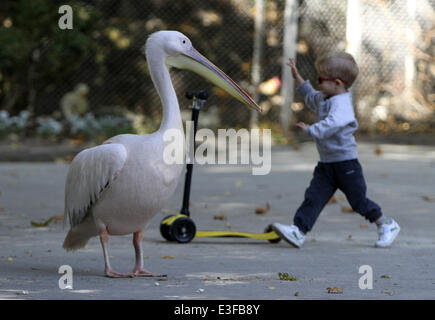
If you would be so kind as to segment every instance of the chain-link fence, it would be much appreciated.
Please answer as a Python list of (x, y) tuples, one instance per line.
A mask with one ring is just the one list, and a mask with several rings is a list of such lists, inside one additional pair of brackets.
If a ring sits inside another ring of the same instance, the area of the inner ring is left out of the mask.
[[(150, 78), (142, 49), (148, 35), (162, 29), (177, 30), (188, 36), (197, 50), (212, 61), (249, 92), (256, 95), (265, 112), (258, 117), (258, 126), (271, 128), (276, 133), (280, 134), (280, 115), (283, 101), (279, 87), (283, 69), (283, 56), (284, 14), (286, 3), (297, 1), (298, 30), (296, 45), (297, 64), (301, 74), (315, 85), (317, 76), (314, 66), (315, 59), (326, 51), (353, 50), (360, 67), (360, 75), (353, 89), (355, 104), (362, 130), (385, 132), (435, 132), (434, 97), (435, 0), (302, 0), (298, 1), (265, 0), (260, 63), (261, 84), (256, 87), (252, 85), (252, 75), (255, 32), (254, 23), (259, 14), (254, 0), (185, 0), (181, 1), (159, 0), (78, 0), (73, 2), (40, 0), (15, 2), (5, 0), (1, 6), (0, 56), (1, 76), (0, 101), (2, 109), (8, 111), (10, 116), (27, 109), (32, 117), (45, 116), (32, 123), (34, 127), (49, 117), (61, 123), (69, 112), (77, 113), (81, 124), (70, 124), (77, 132), (97, 118), (109, 115), (128, 116), (134, 123), (134, 132), (151, 132), (159, 127), (162, 111), (159, 98)], [(200, 115), (200, 125), (212, 128), (249, 127), (250, 111), (221, 91), (191, 72), (173, 70), (172, 77), (183, 114), (188, 115), (188, 100), (184, 99), (184, 91), (204, 89), (210, 91), (210, 97)], [(74, 30), (57, 30), (59, 15), (57, 8), (62, 4), (70, 4), (74, 12)], [(297, 94), (291, 108), (291, 124), (299, 120), (311, 123), (314, 116), (304, 108)]]

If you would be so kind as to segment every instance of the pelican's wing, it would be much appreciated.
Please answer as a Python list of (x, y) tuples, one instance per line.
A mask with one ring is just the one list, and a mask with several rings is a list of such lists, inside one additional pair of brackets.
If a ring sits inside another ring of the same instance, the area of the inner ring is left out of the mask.
[(127, 152), (124, 146), (120, 144), (105, 144), (81, 151), (72, 161), (67, 175), (65, 191), (65, 221), (68, 216), (71, 228), (81, 223), (85, 217), (89, 209), (98, 199), (103, 190), (109, 186), (111, 182), (115, 179), (125, 163), (127, 156)]

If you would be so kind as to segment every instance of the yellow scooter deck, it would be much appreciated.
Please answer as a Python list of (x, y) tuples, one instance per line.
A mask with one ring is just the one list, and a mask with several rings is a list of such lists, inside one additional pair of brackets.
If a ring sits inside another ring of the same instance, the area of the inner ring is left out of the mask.
[(279, 236), (273, 231), (266, 233), (248, 233), (244, 232), (228, 231), (197, 231), (195, 235), (195, 238), (207, 237), (238, 237), (251, 238), (263, 240), (274, 240), (279, 238)]
[[(195, 238), (214, 237), (234, 237), (251, 238), (263, 240), (276, 240), (280, 237), (273, 231), (262, 233), (252, 233), (232, 231), (219, 231), (196, 231)], [(166, 219), (161, 223), (170, 226), (177, 218), (183, 217), (187, 218), (187, 215), (179, 214)]]

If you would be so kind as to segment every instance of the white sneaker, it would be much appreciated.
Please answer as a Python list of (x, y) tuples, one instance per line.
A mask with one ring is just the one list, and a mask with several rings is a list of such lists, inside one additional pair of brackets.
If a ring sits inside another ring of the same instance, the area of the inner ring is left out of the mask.
[(379, 240), (376, 242), (375, 246), (378, 247), (387, 247), (391, 245), (399, 233), (400, 231), (400, 227), (397, 222), (392, 219), (389, 219), (389, 221), (379, 226), (378, 227)]
[(289, 225), (291, 226), (281, 224), (279, 223), (273, 223), (271, 226), (274, 231), (283, 239), (295, 247), (300, 248), (304, 242), (305, 238), (305, 237), (300, 231), (298, 227), (294, 225)]

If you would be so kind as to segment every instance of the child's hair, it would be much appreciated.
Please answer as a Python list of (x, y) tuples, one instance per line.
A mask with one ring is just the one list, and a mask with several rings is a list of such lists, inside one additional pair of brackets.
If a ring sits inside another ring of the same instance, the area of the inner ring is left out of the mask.
[(359, 71), (358, 65), (352, 55), (347, 53), (341, 52), (339, 53), (329, 53), (321, 57), (316, 61), (315, 66), (318, 73), (323, 75), (327, 77), (338, 78), (346, 82), (345, 87), (347, 89), (351, 87), (358, 75)]

